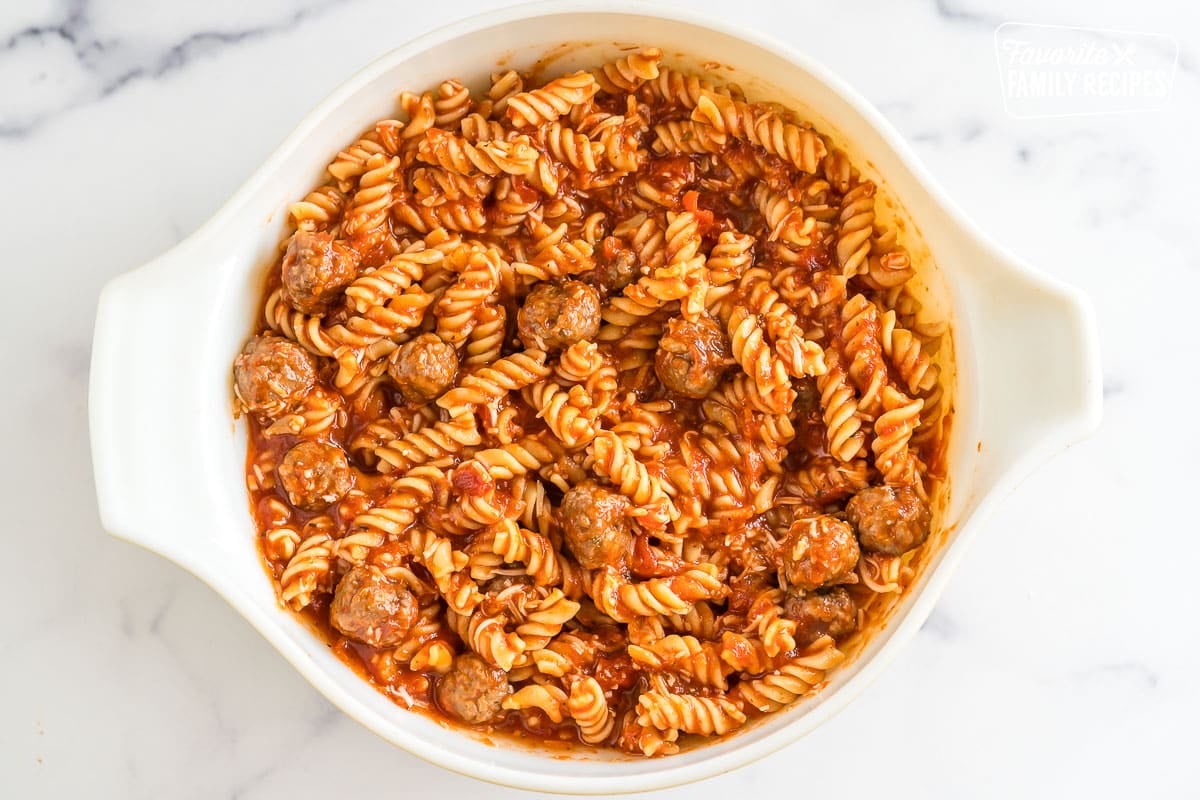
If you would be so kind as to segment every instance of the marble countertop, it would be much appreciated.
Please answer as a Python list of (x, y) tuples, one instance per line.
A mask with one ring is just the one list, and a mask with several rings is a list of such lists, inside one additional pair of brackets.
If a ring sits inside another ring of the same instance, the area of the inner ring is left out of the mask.
[[(1101, 431), (1031, 476), (986, 525), (927, 625), (882, 678), (830, 724), (772, 758), (697, 786), (659, 793), (662, 798), (801, 795), (815, 797), (1196, 796), (1200, 768), (1195, 751), (1200, 710), (1200, 630), (1193, 571), (1200, 562), (1200, 523), (1188, 516), (1200, 479), (1195, 297), (1200, 296), (1200, 234), (1193, 191), (1200, 180), (1200, 6), (1167, 0), (1044, 3), (1033, 0), (942, 0), (914, 3), (695, 3), (794, 42), (848, 79), (891, 119), (956, 200), (996, 239), (1046, 271), (1085, 289), (1095, 301), (1103, 339), (1106, 413)], [(414, 35), (488, 7), (484, 0), (413, 4), (402, 16), (395, 0), (213, 0), (186, 4), (136, 0), (29, 0), (0, 7), (0, 261), (6, 292), (0, 365), (10, 388), (0, 393), (2, 536), (9, 557), (0, 625), (0, 797), (218, 798), (517, 795), (444, 772), (383, 742), (335, 710), (213, 592), (168, 562), (104, 535), (97, 519), (86, 430), (86, 384), (96, 295), (105, 281), (171, 247), (209, 217), (310, 107), (359, 66)], [(1008, 20), (1135, 30), (1177, 37), (1179, 56), (1173, 94), (1158, 110), (1137, 114), (1021, 119), (1006, 112), (998, 80), (994, 30)]]

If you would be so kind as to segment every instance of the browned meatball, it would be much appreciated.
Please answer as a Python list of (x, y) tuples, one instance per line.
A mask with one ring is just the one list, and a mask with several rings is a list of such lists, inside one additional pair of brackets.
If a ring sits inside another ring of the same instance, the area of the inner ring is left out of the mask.
[(322, 313), (358, 275), (358, 261), (356, 253), (342, 242), (334, 240), (329, 234), (321, 232), (297, 231), (290, 241), (282, 264), (282, 291), (285, 298), (295, 309), (309, 314)]
[(791, 586), (808, 591), (839, 581), (851, 573), (860, 558), (860, 549), (853, 530), (847, 523), (830, 516), (800, 518), (793, 523), (783, 541), (780, 556), (785, 578)]
[(729, 347), (725, 336), (719, 325), (710, 317), (704, 315), (693, 322), (676, 317), (670, 320), (666, 333), (660, 340), (655, 360), (655, 371), (660, 381), (670, 390), (687, 397), (702, 398), (717, 387), (726, 368), (729, 357)]
[(868, 551), (888, 555), (900, 555), (921, 545), (930, 533), (931, 514), (928, 506), (911, 487), (878, 486), (865, 489), (857, 493), (846, 505), (846, 517), (857, 529), (862, 548)]
[(596, 289), (579, 281), (568, 281), (560, 285), (544, 283), (537, 285), (528, 295), (518, 313), (518, 335), (525, 346), (549, 351), (567, 347), (578, 341), (595, 338), (600, 326), (600, 300)]
[(333, 445), (304, 440), (286, 453), (277, 469), (278, 477), (292, 504), (298, 508), (316, 511), (323, 510), (343, 497), (351, 487), (353, 478), (344, 451)]
[(807, 595), (793, 591), (789, 592), (784, 603), (784, 615), (798, 624), (794, 635), (797, 645), (804, 646), (825, 635), (838, 639), (849, 634), (855, 629), (857, 616), (853, 600), (845, 589), (838, 587), (824, 593)]
[(235, 393), (247, 411), (266, 418), (275, 418), (298, 406), (316, 382), (316, 369), (312, 357), (296, 343), (276, 336), (259, 336), (249, 341), (234, 362)]
[(437, 681), (435, 692), (437, 703), (443, 711), (470, 724), (482, 724), (497, 719), (502, 713), (501, 704), (511, 691), (511, 687), (503, 670), (486, 662), (476, 654), (468, 653), (457, 657), (451, 669)]
[(438, 397), (453, 385), (459, 364), (458, 355), (455, 347), (445, 342), (434, 333), (425, 333), (407, 342), (392, 353), (388, 362), (388, 371), (404, 399), (410, 403), (425, 403)]
[(595, 569), (604, 566), (621, 566), (631, 554), (634, 541), (628, 514), (632, 506), (627, 498), (602, 488), (591, 482), (585, 482), (571, 488), (563, 497), (560, 507), (565, 543), (580, 565), (587, 569)]
[[(605, 290), (612, 292), (619, 291), (634, 281), (638, 277), (639, 268), (635, 254), (630, 250), (619, 245), (620, 240), (609, 236), (603, 246), (594, 272), (589, 274), (589, 280)], [(617, 244), (610, 246), (610, 241)]]
[(345, 574), (337, 586), (330, 609), (330, 621), (334, 627), (348, 637), (376, 647), (389, 647), (398, 645), (403, 641), (418, 617), (418, 604), (412, 592), (389, 581), (378, 568), (361, 564)]

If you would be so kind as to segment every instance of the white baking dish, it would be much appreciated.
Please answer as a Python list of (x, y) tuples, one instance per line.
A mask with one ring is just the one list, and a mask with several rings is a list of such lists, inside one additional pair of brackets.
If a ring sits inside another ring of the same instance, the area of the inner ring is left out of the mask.
[[(923, 623), (987, 512), (1039, 463), (1094, 430), (1100, 417), (1100, 367), (1091, 307), (1080, 293), (1035, 271), (988, 240), (939, 189), (882, 116), (827, 69), (785, 45), (679, 9), (652, 8), (641, 2), (545, 3), (506, 9), (435, 31), (390, 53), (351, 78), (311, 114), (210, 222), (174, 249), (144, 267), (112, 280), (99, 302), (90, 388), (91, 437), (101, 518), (109, 532), (169, 558), (207, 582), (254, 625), (310, 682), (341, 709), (384, 738), (436, 764), (486, 780), (535, 790), (603, 794), (666, 787), (710, 776), (753, 761), (812, 731), (855, 697)], [(889, 625), (820, 694), (733, 736), (665, 759), (643, 760), (610, 753), (563, 754), (499, 739), (487, 741), (396, 706), (338, 660), (326, 646), (279, 604), (259, 561), (244, 482), (245, 430), (232, 416), (230, 364), (253, 327), (263, 276), (285, 231), (285, 206), (317, 183), (329, 158), (375, 119), (392, 114), (399, 89), (423, 89), (454, 75), (480, 90), (499, 62), (523, 70), (549, 54), (549, 76), (617, 55), (619, 44), (659, 45), (676, 67), (712, 62), (756, 98), (784, 101), (841, 142), (858, 165), (884, 186), (881, 196), (903, 203), (897, 213), (922, 236), (927, 252), (911, 237), (906, 243), (927, 266), (928, 307), (952, 320), (957, 366), (956, 412), (950, 438), (951, 499), (943, 515), (944, 543), (928, 561)]]

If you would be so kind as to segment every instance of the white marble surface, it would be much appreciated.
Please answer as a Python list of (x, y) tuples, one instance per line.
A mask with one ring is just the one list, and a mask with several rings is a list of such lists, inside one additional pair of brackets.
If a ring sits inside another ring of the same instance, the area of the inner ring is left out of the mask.
[[(1048, 4), (1032, 0), (840, 3), (694, 2), (715, 12), (735, 5), (743, 22), (793, 40), (845, 76), (890, 117), (957, 200), (997, 239), (1047, 271), (1086, 289), (1095, 300), (1103, 336), (1106, 406), (1101, 432), (1033, 475), (986, 526), (929, 623), (884, 677), (832, 723), (773, 758), (698, 786), (660, 793), (663, 798), (798, 795), (813, 797), (1197, 796), (1200, 647), (1194, 570), (1200, 561), (1200, 525), (1197, 521), (1196, 297), (1200, 295), (1200, 226), (1196, 221), (1200, 111), (1200, 10), (1175, 0)], [(443, 772), (382, 742), (334, 710), (214, 594), (182, 570), (102, 533), (95, 512), (85, 418), (89, 345), (97, 290), (105, 281), (169, 248), (204, 221), (313, 104), (360, 65), (410, 37), (490, 5), (482, 0), (414, 4), (403, 18), (396, 0), (213, 0), (186, 4), (139, 0), (22, 0), (0, 4), (0, 272), (4, 279), (0, 477), (5, 607), (0, 619), (0, 797), (209, 798), (516, 795)], [(1174, 96), (1165, 109), (1147, 114), (1023, 120), (1005, 114), (998, 87), (992, 32), (1013, 19), (1173, 34), (1181, 46)]]

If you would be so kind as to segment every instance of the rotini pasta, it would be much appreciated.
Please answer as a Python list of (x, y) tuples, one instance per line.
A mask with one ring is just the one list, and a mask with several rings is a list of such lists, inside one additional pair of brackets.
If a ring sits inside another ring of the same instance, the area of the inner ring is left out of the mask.
[(630, 644), (628, 650), (633, 661), (650, 669), (676, 671), (690, 678), (699, 685), (723, 690), (727, 689), (726, 675), (733, 670), (721, 659), (721, 646), (714, 642), (702, 642), (694, 636), (669, 635), (645, 646)]
[(735, 702), (725, 697), (714, 697), (664, 693), (652, 691), (642, 694), (638, 699), (639, 723), (665, 731), (675, 731), (709, 736), (724, 734), (738, 727), (746, 721), (746, 715)]
[(437, 399), (437, 405), (457, 417), (468, 405), (480, 405), (492, 400), (497, 400), (511, 392), (519, 390), (549, 375), (550, 370), (545, 363), (546, 353), (540, 350), (530, 349), (495, 361), (463, 379), (459, 385)]
[(401, 92), (397, 112), (371, 126), (332, 159), (321, 184), (286, 208), (290, 232), (265, 288), (256, 333), (233, 364), (236, 404), (251, 432), (245, 477), (265, 561), (282, 605), (316, 622), (339, 657), (356, 665), (395, 702), (492, 732), (510, 731), (646, 756), (669, 756), (703, 737), (720, 736), (820, 690), (846, 653), (899, 603), (917, 574), (944, 490), (943, 449), (954, 401), (947, 325), (926, 309), (913, 240), (889, 215), (885, 184), (791, 112), (672, 66), (661, 49), (623, 51), (609, 63), (537, 83), (514, 69), (493, 75), (486, 95), (451, 77), (423, 93)]
[(593, 744), (601, 743), (607, 739), (614, 726), (613, 718), (601, 686), (593, 677), (587, 677), (577, 682), (572, 686), (570, 695), (567, 701), (567, 708), (579, 727), (581, 738), (586, 742)]
[(510, 121), (518, 128), (538, 127), (566, 114), (574, 107), (588, 102), (599, 89), (599, 85), (592, 73), (579, 72), (551, 81), (541, 88), (515, 94), (509, 97), (505, 113)]
[(420, 464), (440, 459), (460, 451), (465, 447), (477, 445), (481, 442), (481, 437), (472, 418), (467, 415), (460, 415), (447, 422), (439, 422), (430, 427), (413, 432), (376, 447), (374, 453), (378, 461), (379, 472), (406, 471)]
[(874, 220), (874, 204), (875, 186), (869, 182), (863, 182), (844, 194), (840, 211), (836, 250), (837, 258), (844, 275), (848, 277), (868, 270), (867, 258), (870, 251), (871, 239)]
[(635, 52), (605, 64), (593, 74), (602, 91), (612, 94), (623, 92), (628, 93), (634, 92), (646, 82), (659, 77), (659, 64), (664, 56), (659, 48), (649, 48)]
[(678, 575), (667, 578), (654, 578), (640, 583), (629, 583), (609, 566), (598, 571), (591, 589), (591, 595), (598, 608), (611, 618), (621, 622), (629, 622), (640, 616), (654, 616), (672, 614), (686, 614), (697, 600), (719, 599), (727, 594), (728, 589), (714, 573), (709, 564), (694, 567)]
[(789, 704), (803, 695), (815, 690), (825, 678), (826, 672), (836, 666), (843, 660), (843, 656), (829, 637), (821, 637), (806, 650), (777, 669), (761, 677), (740, 683), (737, 688), (737, 696), (747, 704), (763, 712), (775, 711)]
[(662, 481), (650, 473), (646, 466), (637, 460), (620, 438), (611, 432), (601, 431), (596, 437), (590, 448), (593, 467), (601, 476), (606, 478), (623, 494), (627, 496), (638, 506), (643, 524), (649, 525), (653, 522), (664, 523), (676, 513), (662, 485)]
[(747, 375), (752, 379), (757, 395), (767, 410), (773, 413), (785, 413), (794, 401), (795, 395), (785, 363), (766, 341), (765, 334), (757, 316), (744, 306), (738, 306), (730, 317), (728, 327), (733, 355)]
[(561, 723), (568, 712), (567, 701), (567, 696), (561, 688), (548, 684), (532, 683), (523, 687), (502, 702), (502, 707), (507, 710), (539, 709), (553, 723)]

